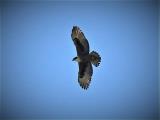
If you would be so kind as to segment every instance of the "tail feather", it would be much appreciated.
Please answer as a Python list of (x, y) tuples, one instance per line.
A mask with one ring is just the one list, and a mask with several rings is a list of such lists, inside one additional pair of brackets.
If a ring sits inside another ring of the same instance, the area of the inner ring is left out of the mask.
[(93, 51), (90, 53), (90, 58), (91, 62), (94, 66), (98, 67), (101, 61), (101, 57), (100, 56), (97, 52)]

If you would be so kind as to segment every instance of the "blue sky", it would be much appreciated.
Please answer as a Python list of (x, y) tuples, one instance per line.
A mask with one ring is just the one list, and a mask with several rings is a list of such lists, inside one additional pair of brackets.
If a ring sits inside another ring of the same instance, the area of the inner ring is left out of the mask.
[[(3, 29), (2, 33), (3, 37), (2, 46), (2, 66), (3, 70), (2, 75), (2, 104), (4, 117), (19, 118), (157, 118), (158, 114), (158, 7), (156, 2), (144, 2), (139, 2), (9, 2), (3, 3)], [(78, 65), (74, 62), (72, 62), (72, 58), (76, 56), (76, 51), (70, 36), (73, 25), (79, 26), (84, 33), (90, 44), (90, 49), (98, 52), (102, 56), (102, 61), (99, 67), (94, 69), (91, 85), (87, 91), (82, 90), (77, 81)]]

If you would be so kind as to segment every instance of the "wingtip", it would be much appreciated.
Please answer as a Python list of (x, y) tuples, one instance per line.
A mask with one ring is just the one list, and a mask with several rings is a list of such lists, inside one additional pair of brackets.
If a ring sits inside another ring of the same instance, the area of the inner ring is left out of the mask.
[(89, 84), (88, 86), (82, 86), (80, 87), (84, 90), (87, 90), (89, 88)]
[(89, 81), (87, 84), (83, 84), (79, 82), (80, 87), (85, 90), (87, 90), (88, 89), (91, 82), (91, 80), (89, 80)]
[(73, 29), (78, 28), (79, 28), (79, 27), (75, 25), (74, 24)]

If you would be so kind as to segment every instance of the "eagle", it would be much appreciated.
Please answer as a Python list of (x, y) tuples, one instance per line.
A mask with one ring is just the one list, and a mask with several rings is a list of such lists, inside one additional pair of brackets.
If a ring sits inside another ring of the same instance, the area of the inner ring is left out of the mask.
[(77, 54), (77, 56), (73, 58), (72, 62), (73, 61), (79, 62), (78, 63), (79, 68), (78, 77), (78, 82), (81, 87), (86, 90), (87, 90), (90, 84), (91, 80), (91, 79), (93, 72), (92, 64), (96, 67), (98, 67), (101, 61), (101, 59), (100, 55), (96, 52), (94, 51), (90, 52), (90, 49), (88, 41), (85, 36), (84, 34), (78, 26), (73, 26), (72, 30), (71, 37), (76, 48)]

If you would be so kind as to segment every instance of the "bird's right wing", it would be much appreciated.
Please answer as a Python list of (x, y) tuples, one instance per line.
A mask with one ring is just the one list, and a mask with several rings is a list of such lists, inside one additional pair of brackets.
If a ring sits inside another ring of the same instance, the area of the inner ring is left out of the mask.
[(85, 37), (83, 33), (80, 29), (79, 27), (75, 26), (74, 25), (72, 31), (71, 36), (73, 41), (76, 47), (78, 57), (79, 56), (89, 54), (89, 45), (88, 41)]
[(87, 89), (88, 88), (91, 81), (91, 76), (92, 78), (93, 71), (92, 67), (91, 62), (85, 62), (83, 63), (79, 63), (79, 70), (78, 77), (78, 81), (80, 85), (83, 89)]

